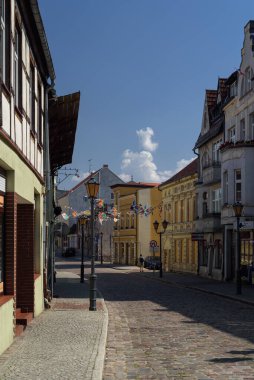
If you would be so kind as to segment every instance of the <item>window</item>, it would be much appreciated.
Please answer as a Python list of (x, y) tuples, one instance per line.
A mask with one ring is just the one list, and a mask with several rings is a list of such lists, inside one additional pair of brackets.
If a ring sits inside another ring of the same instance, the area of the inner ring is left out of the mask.
[(131, 228), (134, 228), (135, 224), (135, 215), (133, 214), (131, 214)]
[(254, 113), (253, 113), (249, 115), (249, 135), (251, 140), (254, 140)]
[(184, 202), (182, 199), (180, 202), (180, 222), (184, 222)]
[(0, 65), (2, 74), (2, 80), (5, 85), (9, 88), (10, 88), (10, 50), (11, 52), (10, 45), (10, 1), (1, 0), (0, 2), (1, 28), (1, 36), (0, 47), (2, 54)]
[(30, 126), (31, 130), (35, 132), (35, 70), (33, 65), (31, 63), (30, 65), (30, 81), (29, 85), (30, 95)]
[(213, 189), (212, 196), (212, 202), (213, 212), (216, 213), (220, 213), (221, 211), (221, 188), (218, 189), (214, 190)]
[(235, 170), (235, 202), (241, 202), (241, 171), (242, 170), (239, 169)]
[(223, 201), (226, 205), (228, 202), (228, 173), (226, 170), (223, 174)]
[(15, 32), (15, 36), (14, 57), (14, 94), (15, 106), (21, 109), (22, 103), (22, 69), (21, 48), (21, 33), (20, 29), (16, 26)]
[(37, 111), (38, 118), (38, 141), (42, 146), (42, 97), (41, 92), (42, 90), (41, 85), (42, 84), (38, 83), (38, 113)]
[(228, 141), (235, 143), (236, 139), (235, 128), (235, 126), (231, 127), (228, 131)]
[(234, 82), (230, 87), (230, 97), (233, 97), (237, 95), (237, 82)]
[(212, 157), (213, 163), (217, 163), (221, 161), (220, 154), (220, 147), (222, 143), (222, 139), (221, 139), (217, 141), (213, 144), (212, 151)]
[(246, 88), (246, 92), (250, 91), (252, 87), (252, 82), (251, 80), (253, 75), (252, 70), (250, 67), (248, 67), (245, 72)]
[(241, 119), (240, 122), (240, 140), (243, 141), (245, 140), (245, 134), (246, 136), (245, 131), (245, 119)]

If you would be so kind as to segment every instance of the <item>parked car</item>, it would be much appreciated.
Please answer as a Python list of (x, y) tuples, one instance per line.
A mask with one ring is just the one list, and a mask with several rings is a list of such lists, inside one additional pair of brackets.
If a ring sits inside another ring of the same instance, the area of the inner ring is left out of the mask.
[(144, 267), (148, 269), (152, 269), (153, 271), (153, 269), (158, 270), (160, 269), (160, 258), (155, 256), (147, 256), (144, 261)]
[(67, 248), (62, 254), (63, 257), (68, 257), (75, 256), (76, 252), (76, 249), (74, 248)]

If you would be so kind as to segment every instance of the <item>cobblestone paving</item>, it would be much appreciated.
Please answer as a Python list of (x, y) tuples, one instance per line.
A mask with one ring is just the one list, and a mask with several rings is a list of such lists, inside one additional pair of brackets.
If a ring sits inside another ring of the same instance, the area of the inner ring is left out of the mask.
[(109, 322), (108, 337), (104, 370), (104, 380), (147, 379), (161, 380), (168, 379), (209, 380), (254, 380), (254, 308), (250, 306), (231, 301), (215, 296), (145, 278), (144, 274), (126, 274), (108, 269), (108, 273), (102, 273), (98, 276), (99, 288), (103, 290), (103, 294), (109, 313)]
[(55, 299), (51, 309), (46, 311), (33, 321), (22, 336), (16, 339), (13, 345), (0, 357), (0, 380), (15, 380), (19, 379), (34, 380), (67, 380), (92, 379), (94, 374), (94, 369), (95, 361), (100, 340), (102, 323), (104, 316), (100, 302), (98, 302), (98, 311), (93, 313), (92, 318), (88, 306), (88, 301), (84, 297), (87, 292), (87, 288), (85, 284), (80, 284), (76, 277), (57, 282), (57, 289), (63, 298)]

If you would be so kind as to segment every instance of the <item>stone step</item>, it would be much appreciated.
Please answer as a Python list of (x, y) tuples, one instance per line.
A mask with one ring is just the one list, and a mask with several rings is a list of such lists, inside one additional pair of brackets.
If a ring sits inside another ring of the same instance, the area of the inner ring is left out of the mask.
[(21, 311), (17, 309), (16, 312), (16, 325), (22, 325), (27, 326), (28, 323), (32, 321), (33, 317), (33, 313), (29, 312), (28, 313), (22, 312)]

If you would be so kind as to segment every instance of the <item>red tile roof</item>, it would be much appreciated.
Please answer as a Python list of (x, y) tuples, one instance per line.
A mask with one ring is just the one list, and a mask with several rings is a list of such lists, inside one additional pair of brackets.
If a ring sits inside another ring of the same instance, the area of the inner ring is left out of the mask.
[(196, 158), (189, 164), (173, 176), (169, 179), (161, 184), (159, 187), (159, 188), (164, 185), (177, 181), (184, 178), (195, 174), (198, 170), (198, 158)]

